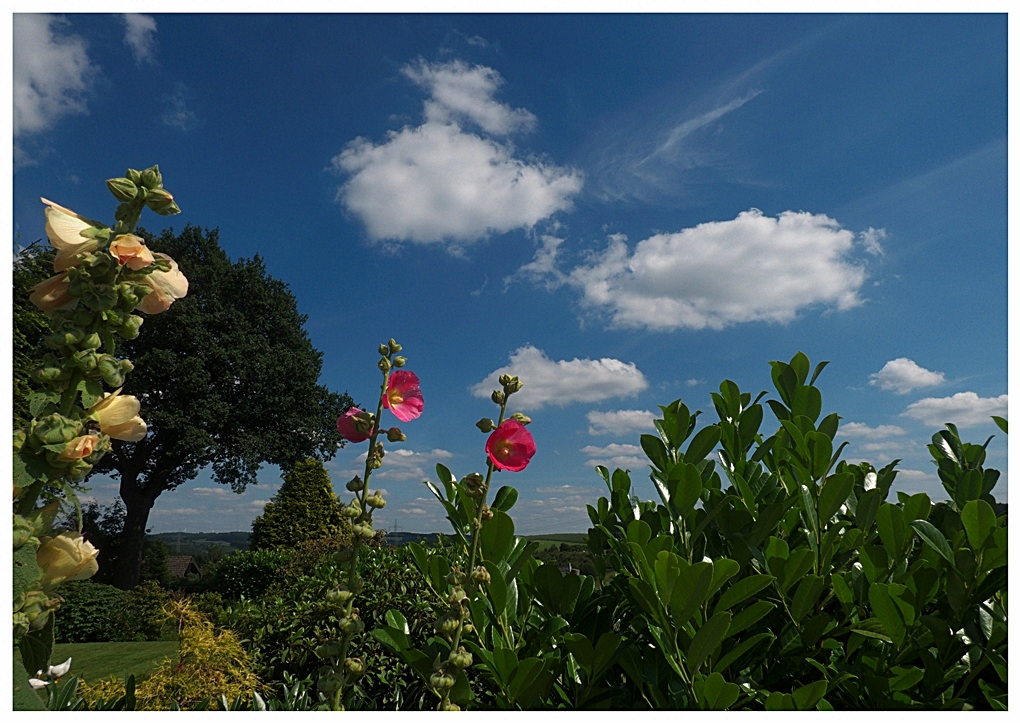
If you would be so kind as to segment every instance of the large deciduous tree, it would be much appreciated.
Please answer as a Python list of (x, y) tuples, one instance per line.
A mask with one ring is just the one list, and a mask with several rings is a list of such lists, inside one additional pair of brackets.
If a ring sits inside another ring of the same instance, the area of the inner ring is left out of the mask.
[(218, 243), (218, 232), (188, 226), (178, 235), (166, 230), (157, 239), (141, 231), (153, 250), (171, 255), (190, 282), (189, 294), (164, 313), (146, 317), (138, 338), (123, 345), (123, 354), (135, 364), (124, 391), (137, 397), (150, 432), (139, 443), (116, 442), (94, 471), (119, 477), (120, 494), (127, 511), (113, 584), (126, 589), (138, 584), (148, 516), (158, 496), (194, 478), (203, 468), (211, 467), (214, 479), (239, 493), (256, 481), (256, 472), (263, 463), (279, 465), (285, 472), (305, 458), (329, 460), (342, 442), (334, 423), (353, 402), (347, 395), (333, 392), (318, 384), (323, 355), (313, 347), (303, 325), (307, 317), (298, 312), (296, 299), (282, 281), (270, 277), (260, 256), (232, 263)]
[(343, 507), (334, 492), (329, 474), (318, 460), (310, 459), (298, 463), (284, 477), (284, 481), (277, 493), (265, 507), (263, 513), (253, 521), (250, 539), (250, 550), (277, 547), (294, 547), (300, 542), (328, 537), (346, 537), (350, 542), (350, 524), (343, 514)]
[(25, 427), (31, 417), (27, 395), (35, 389), (31, 379), (31, 370), (39, 364), (38, 354), (45, 337), (51, 333), (46, 314), (29, 301), (30, 289), (53, 275), (54, 250), (35, 242), (15, 253), (13, 268), (13, 375), (13, 428)]

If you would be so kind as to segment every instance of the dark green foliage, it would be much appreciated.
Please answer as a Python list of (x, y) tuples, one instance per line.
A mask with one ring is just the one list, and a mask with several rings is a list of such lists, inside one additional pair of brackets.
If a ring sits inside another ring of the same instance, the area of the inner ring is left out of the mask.
[(36, 241), (20, 252), (14, 257), (13, 281), (13, 427), (17, 428), (25, 425), (32, 416), (26, 398), (34, 389), (30, 376), (31, 369), (38, 365), (43, 340), (50, 332), (46, 315), (29, 301), (30, 290), (32, 286), (53, 276), (53, 262), (56, 252)]
[[(314, 687), (322, 662), (314, 652), (317, 646), (340, 637), (336, 604), (327, 602), (324, 594), (345, 579), (344, 567), (326, 555), (306, 574), (281, 580), (271, 595), (234, 604), (226, 611), (221, 621), (245, 641), (264, 681), (273, 683), (274, 687), (290, 678), (294, 686), (301, 680), (310, 692), (309, 705), (319, 700)], [(384, 625), (383, 613), (390, 608), (401, 610), (415, 635), (426, 635), (432, 624), (432, 609), (437, 600), (421, 577), (408, 573), (413, 566), (408, 548), (370, 547), (362, 551), (361, 574), (366, 584), (358, 606), (367, 630)], [(356, 683), (353, 694), (344, 702), (347, 709), (416, 709), (429, 706), (428, 694), (423, 683), (401, 658), (392, 654), (370, 635), (358, 637), (357, 647), (351, 654), (365, 657), (367, 671)]]
[(171, 255), (190, 282), (188, 294), (164, 313), (146, 316), (139, 338), (123, 343), (122, 352), (136, 364), (124, 391), (139, 398), (150, 433), (141, 443), (117, 442), (94, 471), (118, 476), (127, 516), (115, 583), (126, 589), (137, 583), (148, 511), (160, 494), (194, 478), (203, 467), (211, 466), (215, 479), (239, 492), (254, 481), (261, 464), (277, 464), (285, 470), (307, 458), (331, 459), (341, 441), (335, 426), (336, 418), (352, 404), (349, 396), (331, 392), (318, 384), (322, 355), (312, 345), (303, 327), (306, 317), (298, 312), (296, 299), (283, 282), (268, 275), (261, 257), (232, 262), (218, 244), (218, 233), (188, 226), (178, 235), (166, 230), (158, 239), (141, 231), (153, 250)]
[[(113, 584), (125, 521), (125, 510), (120, 500), (115, 500), (111, 505), (101, 505), (93, 501), (82, 506), (82, 534), (86, 540), (99, 550), (99, 571), (90, 579), (94, 582)], [(152, 536), (147, 536), (142, 547), (142, 562), (140, 570), (140, 582), (154, 581), (165, 588), (172, 582), (166, 561), (169, 550), (164, 541)], [(58, 529), (77, 530), (77, 515), (72, 511), (58, 525)]]
[(330, 477), (318, 459), (307, 459), (298, 463), (284, 477), (284, 481), (279, 490), (265, 506), (263, 513), (253, 521), (249, 548), (254, 550), (281, 547), (291, 548), (304, 541), (336, 537), (345, 539), (350, 542), (350, 523), (342, 514), (343, 508), (334, 491)]
[(154, 580), (149, 580), (126, 592), (124, 608), (121, 615), (122, 623), (121, 640), (138, 642), (162, 640), (174, 632), (172, 625), (168, 625), (167, 617), (163, 609), (170, 599), (170, 594)]
[(60, 595), (63, 601), (56, 617), (55, 635), (57, 643), (109, 642), (119, 640), (121, 636), (121, 613), (125, 604), (126, 592), (109, 585), (86, 580), (66, 583), (60, 587)]
[(276, 548), (277, 549), (250, 550), (229, 555), (220, 562), (217, 569), (218, 590), (225, 598), (236, 599), (243, 597), (250, 599), (261, 597), (279, 578), (278, 571), (290, 558), (292, 553), (288, 550)]

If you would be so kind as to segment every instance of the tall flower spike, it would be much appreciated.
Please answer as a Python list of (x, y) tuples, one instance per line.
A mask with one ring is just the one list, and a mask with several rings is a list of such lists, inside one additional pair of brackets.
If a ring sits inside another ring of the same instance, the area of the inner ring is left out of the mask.
[(486, 451), (494, 466), (501, 470), (517, 472), (523, 470), (529, 463), (536, 451), (536, 445), (531, 434), (522, 423), (511, 418), (505, 420), (490, 436), (486, 445)]
[(386, 393), (383, 400), (384, 407), (389, 408), (399, 420), (405, 422), (416, 419), (421, 416), (424, 404), (423, 398), (420, 388), (420, 379), (411, 371), (396, 370), (390, 375)]

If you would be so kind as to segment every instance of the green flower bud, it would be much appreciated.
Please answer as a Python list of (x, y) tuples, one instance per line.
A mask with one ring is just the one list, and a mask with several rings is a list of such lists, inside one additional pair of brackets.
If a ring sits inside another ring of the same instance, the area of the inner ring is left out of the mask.
[(99, 285), (90, 282), (81, 284), (81, 299), (87, 307), (95, 311), (107, 311), (115, 307), (120, 299), (117, 289), (108, 285)]
[(317, 689), (329, 696), (341, 687), (343, 681), (341, 676), (335, 673), (331, 673), (318, 679), (316, 685)]
[(85, 328), (91, 325), (95, 319), (95, 315), (87, 309), (79, 308), (74, 312), (73, 322), (77, 327)]
[(111, 387), (118, 388), (124, 385), (125, 378), (125, 372), (118, 361), (110, 355), (104, 355), (99, 361), (97, 367), (103, 381)]
[(504, 390), (507, 395), (518, 392), (523, 386), (518, 377), (514, 376), (509, 379), (508, 383), (504, 383)]
[(135, 183), (128, 178), (118, 178), (108, 179), (106, 183), (110, 191), (118, 201), (125, 202), (129, 202), (133, 200), (138, 193), (138, 189)]
[(402, 442), (406, 442), (407, 439), (405, 434), (397, 427), (391, 427), (387, 432), (387, 440), (393, 443)]
[(402, 356), (398, 356), (393, 358), (393, 362), (394, 366), (399, 368), (404, 366), (406, 363), (406, 358)]
[(512, 414), (511, 417), (512, 418), (524, 425), (526, 425), (532, 422), (531, 418), (519, 412)]
[(504, 392), (495, 389), (492, 393), (491, 398), (494, 403), (498, 405), (502, 405), (505, 401), (505, 397)]
[(488, 433), (496, 429), (496, 426), (492, 419), (486, 418), (482, 418), (475, 425), (480, 431), (484, 433)]
[(460, 571), (459, 567), (455, 566), (447, 576), (446, 579), (447, 582), (453, 585), (457, 585), (464, 582), (465, 578), (464, 574)]
[(502, 386), (507, 386), (510, 382), (512, 378), (509, 374), (502, 374), (498, 379), (498, 383)]
[(354, 525), (352, 529), (353, 533), (367, 539), (371, 539), (375, 536), (375, 532), (372, 527), (370, 521), (367, 521)]
[(153, 211), (159, 215), (166, 216), (180, 213), (180, 209), (174, 201), (173, 196), (164, 189), (159, 188), (148, 191), (145, 200), (146, 205)]
[(447, 597), (447, 602), (452, 606), (457, 606), (468, 597), (462, 588), (457, 587), (452, 590)]
[(371, 469), (375, 470), (381, 468), (382, 464), (382, 459), (377, 455), (373, 454), (367, 458), (367, 466)]
[(378, 348), (378, 353), (382, 356), (388, 356), (390, 354), (388, 345), (384, 344), (380, 344)]
[(472, 633), (474, 630), (474, 625), (470, 622), (465, 622), (463, 626), (463, 633), (466, 634)]
[(88, 349), (84, 351), (76, 353), (73, 358), (78, 367), (88, 372), (94, 371), (97, 368), (98, 360), (94, 349)]
[(117, 330), (117, 334), (123, 338), (130, 340), (138, 337), (140, 328), (144, 321), (143, 317), (135, 315), (131, 315), (126, 320)]
[(388, 342), (388, 346), (391, 353), (394, 354), (398, 353), (402, 350), (402, 346), (396, 342), (393, 338), (390, 338)]
[(158, 164), (151, 167), (141, 172), (141, 185), (145, 187), (148, 190), (161, 188), (163, 180), (158, 168)]
[(18, 454), (21, 450), (26, 440), (26, 431), (22, 427), (13, 431), (13, 450), (14, 454)]
[(353, 500), (344, 510), (344, 515), (349, 518), (353, 519), (362, 515), (362, 508), (357, 500)]
[(461, 624), (459, 618), (449, 617), (444, 617), (436, 623), (436, 631), (445, 635), (452, 635)]
[(102, 341), (100, 335), (94, 332), (84, 338), (79, 345), (81, 349), (97, 349), (102, 345)]
[(363, 673), (365, 669), (365, 662), (360, 658), (345, 658), (344, 665), (347, 670), (354, 675), (359, 675)]
[(57, 413), (54, 413), (38, 420), (33, 430), (34, 435), (44, 445), (65, 444), (81, 434), (82, 428), (80, 424)]
[(137, 185), (142, 184), (142, 177), (141, 172), (134, 169), (128, 168), (124, 176), (133, 183)]
[(453, 687), (454, 683), (454, 678), (448, 675), (440, 673), (434, 673), (430, 678), (430, 682), (433, 688), (434, 688), (438, 691), (443, 691)]
[(451, 702), (447, 702), (441, 705), (441, 711), (457, 712), (461, 710), (460, 706)]
[(335, 657), (339, 655), (342, 649), (342, 644), (335, 641), (331, 641), (317, 646), (314, 650), (315, 654), (321, 659), (325, 660), (326, 659)]
[(485, 484), (482, 475), (476, 472), (465, 476), (461, 481), (466, 488), (468, 496), (475, 498), (480, 497), (486, 490)]
[(471, 574), (472, 579), (483, 584), (489, 584), (491, 581), (491, 575), (485, 567), (480, 565), (473, 570)]
[(41, 366), (33, 369), (31, 373), (32, 379), (38, 383), (43, 384), (56, 381), (60, 379), (63, 373), (62, 369), (58, 367), (46, 366)]
[(352, 616), (341, 619), (340, 624), (340, 629), (346, 634), (354, 635), (364, 631), (364, 623), (357, 617), (352, 615)]
[(365, 498), (366, 504), (373, 508), (380, 509), (386, 506), (386, 500), (377, 492)]
[(359, 476), (356, 475), (354, 478), (349, 481), (346, 485), (346, 489), (352, 492), (358, 492), (364, 488), (364, 483)]
[(338, 564), (344, 564), (350, 561), (353, 557), (353, 550), (350, 548), (344, 548), (339, 550), (333, 554), (333, 560)]
[(72, 328), (68, 330), (54, 333), (49, 336), (46, 341), (47, 345), (56, 348), (67, 346), (75, 345), (82, 341), (84, 337), (84, 332), (76, 328)]
[(449, 661), (452, 666), (459, 669), (464, 669), (470, 667), (473, 662), (473, 657), (463, 646), (459, 646), (458, 651), (450, 653)]
[(382, 357), (378, 362), (378, 366), (381, 371), (386, 372), (391, 369), (391, 362), (386, 357)]

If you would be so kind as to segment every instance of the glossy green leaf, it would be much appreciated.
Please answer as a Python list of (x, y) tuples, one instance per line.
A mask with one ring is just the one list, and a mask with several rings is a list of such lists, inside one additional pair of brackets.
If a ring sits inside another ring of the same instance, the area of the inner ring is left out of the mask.
[(508, 486), (503, 486), (498, 489), (490, 508), (508, 512), (514, 505), (518, 498), (518, 492), (515, 488)]
[(492, 608), (493, 612), (496, 616), (500, 616), (506, 611), (507, 597), (507, 585), (498, 564), (490, 560), (486, 560), (482, 563), (490, 576), (490, 582), (484, 586), (488, 595)]
[(723, 593), (715, 608), (716, 612), (726, 610), (754, 595), (772, 583), (775, 578), (769, 575), (752, 575), (738, 580)]
[(747, 652), (756, 645), (764, 640), (770, 640), (776, 637), (770, 632), (764, 632), (750, 637), (742, 641), (735, 647), (727, 650), (724, 656), (718, 660), (714, 667), (714, 671), (723, 671)]
[(826, 524), (846, 501), (853, 488), (854, 482), (852, 475), (848, 473), (834, 474), (824, 480), (820, 490), (818, 504), (819, 519)]
[(479, 533), (480, 546), (484, 559), (496, 561), (502, 560), (514, 543), (514, 524), (511, 517), (501, 510), (492, 510), (492, 518), (484, 522)]
[(675, 628), (681, 628), (691, 617), (706, 599), (713, 577), (713, 567), (711, 563), (705, 562), (699, 562), (682, 571), (678, 577), (669, 602), (669, 607), (672, 614), (672, 621)]
[(873, 611), (892, 641), (897, 647), (902, 644), (906, 633), (906, 625), (901, 613), (889, 594), (888, 585), (876, 582), (870, 586), (868, 596)]
[(954, 555), (951, 547), (942, 532), (932, 524), (925, 520), (913, 520), (910, 525), (922, 540), (952, 565), (955, 565)]
[(712, 425), (704, 428), (694, 436), (684, 454), (684, 461), (690, 464), (695, 464), (706, 458), (719, 441), (721, 435), (721, 431), (718, 425)]
[(820, 576), (808, 574), (804, 576), (797, 588), (790, 606), (790, 614), (797, 625), (813, 608), (824, 587), (824, 581)]
[(793, 691), (792, 696), (797, 710), (811, 710), (825, 694), (827, 690), (827, 682), (823, 679), (803, 686)]
[(732, 615), (728, 612), (719, 612), (712, 616), (696, 633), (687, 652), (687, 660), (688, 668), (691, 673), (697, 673), (701, 666), (709, 656), (713, 654), (725, 638), (732, 620)]
[(961, 520), (963, 524), (972, 549), (976, 552), (980, 551), (988, 537), (996, 529), (997, 523), (995, 512), (989, 504), (983, 500), (970, 500), (964, 507), (960, 514)]
[(776, 607), (775, 603), (765, 600), (758, 600), (745, 608), (733, 616), (728, 632), (729, 637), (735, 635), (742, 631), (762, 618), (770, 612)]
[(902, 508), (890, 503), (883, 503), (879, 508), (876, 516), (879, 535), (886, 550), (891, 560), (897, 561), (905, 550), (907, 539), (907, 526), (904, 521)]
[(704, 681), (700, 687), (701, 696), (699, 696), (702, 709), (707, 710), (726, 710), (735, 703), (740, 694), (740, 687), (735, 683), (727, 682), (720, 673), (711, 673)]

